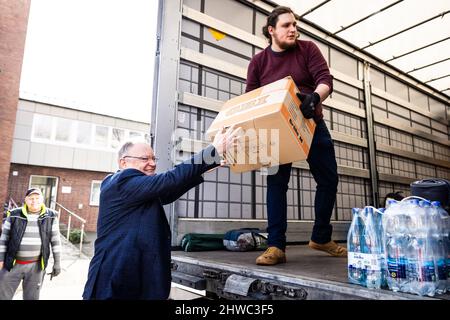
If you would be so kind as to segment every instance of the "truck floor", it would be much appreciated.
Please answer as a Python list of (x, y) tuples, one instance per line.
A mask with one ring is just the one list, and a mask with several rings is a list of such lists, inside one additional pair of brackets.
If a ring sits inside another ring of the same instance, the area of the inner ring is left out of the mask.
[(246, 277), (295, 287), (304, 288), (307, 293), (307, 299), (364, 299), (407, 300), (450, 299), (449, 294), (432, 297), (424, 297), (403, 293), (397, 293), (384, 289), (377, 290), (365, 288), (357, 285), (349, 284), (347, 280), (347, 258), (332, 257), (322, 252), (310, 249), (307, 245), (293, 245), (286, 248), (287, 263), (273, 266), (259, 266), (255, 264), (255, 260), (263, 251), (233, 252), (224, 250), (214, 251), (194, 252), (172, 251), (172, 259), (176, 271), (190, 274), (201, 278), (205, 270), (217, 270), (227, 274), (235, 274)]

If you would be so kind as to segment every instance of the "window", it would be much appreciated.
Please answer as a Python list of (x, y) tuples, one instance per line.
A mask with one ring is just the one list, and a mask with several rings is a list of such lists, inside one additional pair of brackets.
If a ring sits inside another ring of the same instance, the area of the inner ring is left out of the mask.
[(49, 139), (51, 138), (52, 126), (52, 117), (47, 115), (35, 114), (34, 117), (34, 123), (33, 137), (40, 139)]
[(146, 140), (149, 144), (150, 138), (148, 132), (136, 130), (132, 130), (104, 125), (96, 124), (85, 121), (81, 121), (59, 117), (39, 114), (34, 114), (31, 138), (31, 142), (45, 143), (70, 147), (92, 149), (113, 152), (120, 148), (127, 139)]
[(93, 180), (91, 186), (90, 201), (90, 205), (93, 206), (99, 206), (100, 189), (101, 181), (97, 180)]
[(95, 145), (98, 146), (105, 147), (107, 146), (108, 134), (108, 127), (103, 126), (99, 126), (97, 125), (95, 129)]
[(125, 135), (125, 131), (123, 129), (113, 128), (112, 130), (112, 134), (111, 143), (110, 147), (114, 149), (118, 149), (124, 142)]
[(77, 138), (76, 141), (79, 144), (84, 144), (88, 145), (91, 143), (91, 139), (92, 133), (91, 135), (92, 130), (92, 126), (90, 123), (86, 122), (78, 122)]
[(140, 132), (130, 131), (129, 134), (129, 138), (133, 140), (135, 139), (139, 139), (143, 137), (143, 134)]
[(70, 141), (72, 122), (71, 120), (63, 118), (56, 118), (56, 129), (55, 140), (61, 142), (68, 142)]

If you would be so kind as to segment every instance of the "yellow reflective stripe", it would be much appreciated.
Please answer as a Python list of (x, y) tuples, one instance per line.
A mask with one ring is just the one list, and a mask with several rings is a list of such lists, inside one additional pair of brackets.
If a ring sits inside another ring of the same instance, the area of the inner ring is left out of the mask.
[(27, 219), (28, 217), (27, 211), (26, 207), (27, 209), (26, 203), (22, 208), (22, 212)]
[(7, 211), (6, 216), (9, 217), (11, 213), (9, 212), (11, 211)]
[[(24, 216), (28, 218), (27, 207), (26, 203), (22, 208), (22, 212), (24, 215)], [(47, 209), (44, 203), (43, 205), (42, 203), (41, 208), (40, 216), (44, 215)]]
[(41, 257), (41, 269), (44, 270), (44, 260), (42, 256)]
[(14, 259), (13, 262), (13, 267), (16, 263), (16, 259)]
[(46, 207), (45, 204), (42, 204), (41, 207), (41, 211), (40, 216), (44, 215), (46, 211)]

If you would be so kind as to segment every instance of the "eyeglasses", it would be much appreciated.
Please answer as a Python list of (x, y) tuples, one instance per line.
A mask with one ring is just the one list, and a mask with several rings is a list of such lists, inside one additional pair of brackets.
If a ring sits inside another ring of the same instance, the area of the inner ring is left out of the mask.
[(137, 159), (142, 161), (149, 162), (151, 160), (156, 163), (159, 159), (160, 158), (154, 157), (143, 157), (129, 156), (125, 156), (121, 158), (123, 159), (130, 158)]

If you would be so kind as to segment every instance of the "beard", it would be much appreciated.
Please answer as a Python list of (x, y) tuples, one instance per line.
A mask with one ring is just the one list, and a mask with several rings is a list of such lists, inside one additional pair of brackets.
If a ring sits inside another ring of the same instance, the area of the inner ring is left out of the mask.
[(296, 41), (298, 37), (296, 37), (294, 41), (290, 42), (286, 41), (281, 41), (276, 37), (274, 37), (273, 40), (278, 47), (284, 50), (286, 50), (292, 48), (296, 46)]

